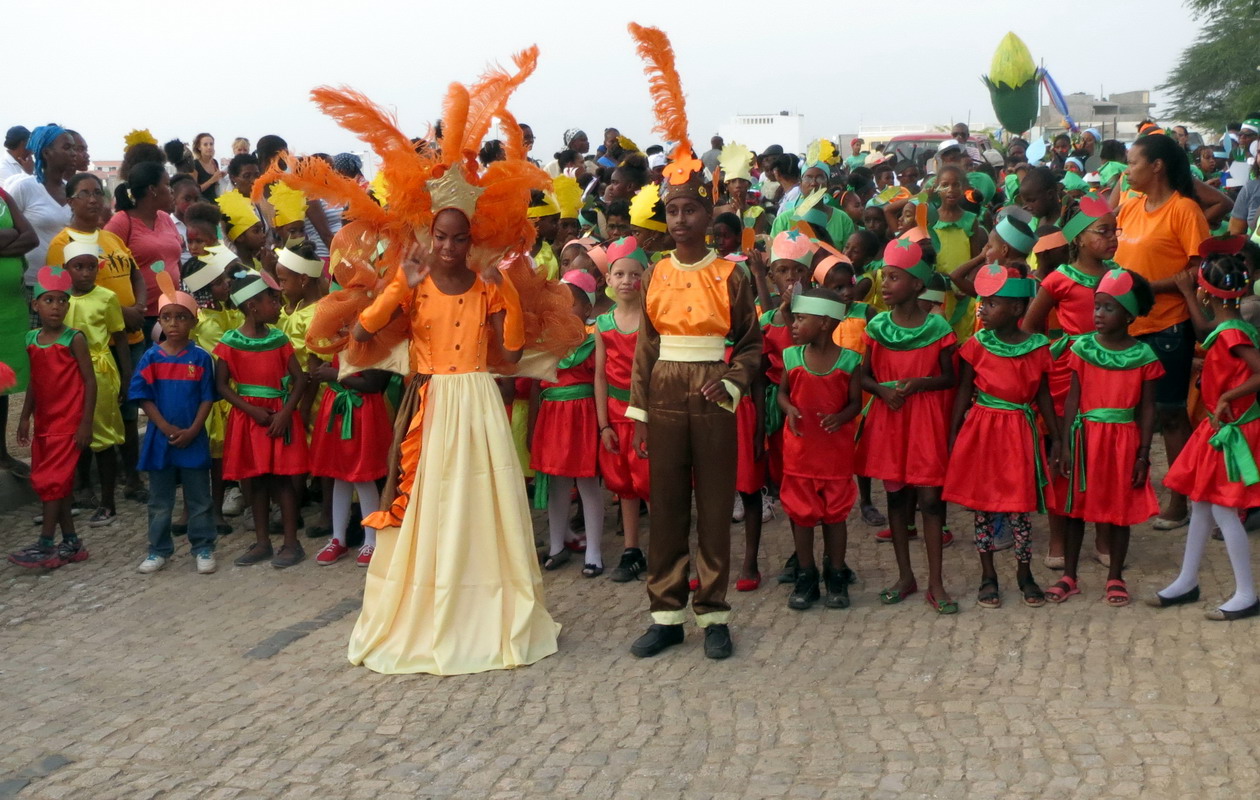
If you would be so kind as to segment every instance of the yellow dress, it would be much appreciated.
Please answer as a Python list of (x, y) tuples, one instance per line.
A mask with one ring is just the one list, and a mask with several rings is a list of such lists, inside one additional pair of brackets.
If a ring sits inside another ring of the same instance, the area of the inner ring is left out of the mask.
[[(226, 331), (238, 328), (245, 322), (243, 313), (235, 309), (199, 309), (197, 324), (192, 333), (192, 338), (197, 345), (211, 354)], [(205, 425), (210, 444), (211, 459), (223, 459), (223, 454), (227, 419), (231, 406), (226, 400), (219, 400), (213, 405)]]
[[(939, 221), (933, 226), (939, 242), (935, 270), (947, 276), (955, 269), (971, 259), (971, 237), (976, 221), (976, 214), (964, 212), (962, 218), (956, 222), (950, 223)], [(946, 292), (943, 314), (955, 332), (960, 345), (972, 336), (975, 329), (976, 312), (976, 299), (969, 297), (960, 297), (952, 290)]]
[(90, 447), (94, 453), (124, 444), (124, 430), (120, 403), (121, 377), (110, 346), (112, 335), (125, 329), (120, 304), (116, 293), (96, 285), (92, 290), (82, 295), (72, 295), (64, 324), (83, 333), (88, 345), (89, 354), (96, 380), (96, 398)]
[(408, 432), (400, 448), (408, 483), (398, 487), (407, 498), (400, 526), (379, 528), (376, 549), (367, 575), (362, 610), (349, 641), (348, 660), (382, 673), (464, 674), (529, 665), (557, 651), (558, 626), (547, 613), (522, 474), (501, 395), (487, 368), (488, 316), (505, 307), (498, 289), (478, 278), (468, 292), (457, 296), (443, 295), (428, 279), (408, 290), (401, 269), (398, 278), (359, 318), (368, 331), (378, 331), (400, 303), (411, 318), (409, 401), (420, 403), (416, 412), (398, 427)]

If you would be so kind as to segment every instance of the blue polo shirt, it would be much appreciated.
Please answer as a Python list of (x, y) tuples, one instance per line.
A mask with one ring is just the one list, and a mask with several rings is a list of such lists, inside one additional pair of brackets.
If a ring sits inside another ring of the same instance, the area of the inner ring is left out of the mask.
[[(129, 398), (133, 401), (152, 401), (165, 419), (177, 428), (188, 428), (195, 420), (202, 402), (217, 400), (212, 356), (190, 341), (186, 348), (177, 354), (171, 356), (159, 345), (154, 345), (145, 352), (134, 369), (129, 389)], [(193, 442), (184, 448), (173, 448), (156, 425), (149, 423), (139, 454), (138, 470), (152, 471), (176, 468), (191, 469), (208, 469), (210, 465), (209, 439), (204, 426)]]

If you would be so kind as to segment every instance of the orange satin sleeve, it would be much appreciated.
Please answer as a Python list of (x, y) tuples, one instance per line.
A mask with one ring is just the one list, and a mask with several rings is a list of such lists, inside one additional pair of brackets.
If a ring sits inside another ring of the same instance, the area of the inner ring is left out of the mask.
[(360, 313), (359, 320), (364, 329), (370, 333), (376, 333), (386, 326), (393, 317), (395, 310), (401, 307), (405, 311), (410, 309), (412, 295), (414, 290), (407, 285), (407, 279), (403, 270), (399, 267), (393, 279), (380, 293), (367, 308)]

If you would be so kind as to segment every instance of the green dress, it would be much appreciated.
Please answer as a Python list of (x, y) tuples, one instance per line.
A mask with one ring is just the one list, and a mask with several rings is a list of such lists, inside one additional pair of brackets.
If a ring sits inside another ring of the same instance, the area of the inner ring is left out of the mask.
[[(19, 256), (0, 256), (0, 361), (12, 368), (16, 375), (17, 383), (9, 390), (0, 394), (10, 394), (24, 392), (28, 384), (29, 368), (24, 335), (30, 327), (30, 318), (23, 281), (26, 260)], [(13, 217), (5, 200), (0, 197), (0, 230), (12, 229), (14, 225)]]

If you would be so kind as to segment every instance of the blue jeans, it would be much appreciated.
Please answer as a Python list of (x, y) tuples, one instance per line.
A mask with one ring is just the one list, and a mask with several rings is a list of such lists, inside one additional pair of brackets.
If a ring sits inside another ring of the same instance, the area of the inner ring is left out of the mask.
[(211, 511), (211, 485), (209, 469), (171, 469), (149, 471), (149, 500), (148, 505), (149, 527), (149, 554), (169, 558), (174, 550), (171, 532), (171, 524), (177, 482), (182, 484), (185, 503), (188, 510), (188, 537), (192, 553), (196, 555), (213, 553), (216, 537), (216, 532)]

